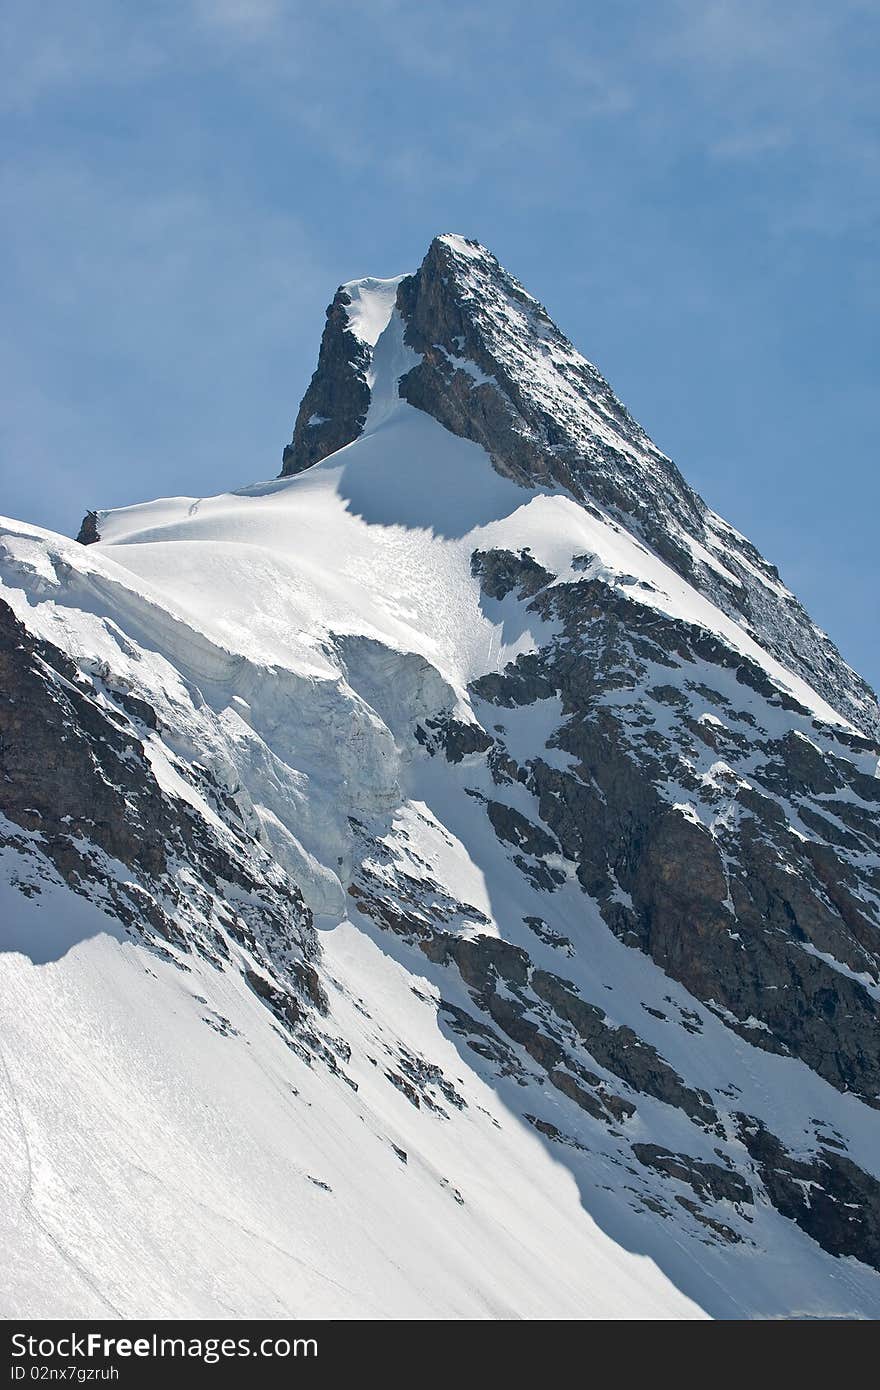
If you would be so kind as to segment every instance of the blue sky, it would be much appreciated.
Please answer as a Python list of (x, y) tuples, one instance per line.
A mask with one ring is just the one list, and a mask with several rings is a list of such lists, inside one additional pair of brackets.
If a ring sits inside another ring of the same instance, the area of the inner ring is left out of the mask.
[(878, 630), (877, 310), (880, 143), (876, 81), (880, 11), (877, 0), (601, 0), (482, 0), (478, 3), (311, 0), (4, 0), (0, 190), (3, 314), (0, 326), (0, 511), (71, 532), (85, 510), (167, 493), (207, 494), (275, 474), (316, 355), (325, 306), (338, 282), (368, 273), (387, 276), (416, 267), (434, 233), (455, 230), (484, 241), (539, 298), (708, 501), (761, 547), (858, 669), (880, 685)]

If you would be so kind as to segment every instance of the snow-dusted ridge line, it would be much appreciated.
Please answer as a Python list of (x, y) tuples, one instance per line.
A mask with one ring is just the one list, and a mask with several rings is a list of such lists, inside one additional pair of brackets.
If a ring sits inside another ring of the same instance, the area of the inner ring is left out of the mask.
[[(880, 728), (880, 710), (876, 697), (782, 584), (776, 571), (743, 536), (717, 518), (687, 483), (673, 462), (654, 445), (595, 367), (577, 351), (537, 302), (485, 247), (452, 235), (436, 238), (415, 277), (402, 283), (398, 297), (407, 318), (407, 342), (423, 354), (423, 363), (404, 382), (405, 397), (457, 432), (484, 444), (497, 468), (534, 487), (555, 481), (589, 506), (598, 505), (670, 563), (690, 587), (700, 591), (786, 666), (794, 662), (799, 678), (818, 688), (824, 699), (869, 735)], [(470, 358), (470, 370), (458, 364), (455, 378), (448, 380), (451, 359)], [(460, 385), (470, 377), (469, 392)]]
[[(91, 711), (54, 745), (63, 767), (66, 734), (125, 745), (116, 783), (182, 833), (164, 879), (119, 863), (103, 889), (69, 872), (89, 838), (65, 843), (63, 786), (44, 794), (41, 828), (0, 818), (0, 982), (11, 1005), (0, 1025), (0, 1238), (16, 1263), (1, 1305), (11, 1316), (648, 1317), (877, 1316), (880, 1149), (871, 1024), (877, 1007), (877, 748), (761, 641), (764, 608), (749, 616), (721, 602), (719, 585), (788, 596), (745, 539), (707, 512), (717, 544), (688, 522), (675, 477), (596, 372), (482, 246), (451, 235), (437, 239), (467, 313), (439, 300), (424, 342), (411, 341), (412, 278), (349, 281), (327, 311), (326, 371), (302, 422), (316, 435), (336, 430), (328, 387), (342, 384), (346, 416), (334, 447), (302, 472), (212, 498), (170, 498), (101, 513), (89, 547), (23, 524), (0, 522), (0, 597), (24, 624), (47, 683), (33, 718), (52, 719), (56, 681)], [(595, 466), (629, 459), (695, 571), (612, 503), (578, 494), (556, 477), (520, 478), (466, 429), (474, 400), (493, 413), (498, 391), (544, 403), (585, 440)], [(113, 874), (134, 900), (153, 891), (186, 927), (186, 943), (168, 945), (114, 916)], [(270, 888), (298, 887), (301, 944), (259, 932), (260, 873)], [(429, 358), (461, 416), (460, 431), (404, 397)], [(296, 977), (300, 946), (316, 974), (308, 999), (276, 992)], [(0, 697), (0, 762), (18, 737), (18, 710)]]
[[(432, 514), (441, 515), (440, 498), (460, 496), (460, 506), (452, 511), (459, 533), (454, 588), (477, 590), (469, 571), (471, 550), (489, 545), (531, 544), (540, 563), (561, 576), (580, 552), (593, 552), (610, 577), (635, 574), (644, 584), (641, 600), (714, 633), (765, 668), (772, 679), (826, 722), (853, 723), (760, 643), (756, 634), (698, 590), (601, 507), (584, 510), (560, 489), (539, 490), (532, 503), (523, 487), (491, 487), (489, 461), (477, 445), (471, 452), (399, 396), (399, 381), (422, 360), (405, 342), (405, 328), (394, 302), (403, 277), (380, 281), (367, 276), (343, 287), (353, 299), (346, 311), (354, 329), (370, 347), (369, 406), (360, 437), (304, 474), (208, 499), (170, 499), (98, 513), (102, 547), (112, 546), (115, 560), (136, 570), (139, 558), (127, 547), (157, 542), (268, 543), (287, 573), (274, 579), (284, 589), (293, 581), (314, 592), (315, 563), (302, 570), (314, 537), (322, 568), (325, 553), (369, 555), (372, 585), (382, 590), (402, 548), (395, 528), (402, 522), (408, 530), (431, 531)], [(430, 586), (433, 568), (443, 577), (445, 593), (435, 596), (408, 641), (379, 623), (368, 633), (391, 645), (412, 646), (432, 661), (436, 654), (424, 647), (424, 636), (449, 590), (450, 546), (430, 536), (411, 540), (424, 551), (423, 581)], [(224, 594), (226, 614), (241, 612), (241, 630), (251, 644), (251, 616), (260, 602), (250, 586), (228, 585)], [(484, 249), (453, 235), (439, 238), (477, 268), (495, 259)], [(335, 514), (338, 505), (352, 511), (352, 494), (369, 494), (368, 531)], [(473, 506), (473, 489), (482, 468), (489, 493), (489, 517)], [(414, 515), (399, 508), (399, 497), (415, 483), (424, 503)], [(441, 672), (461, 690), (479, 669), (453, 670), (441, 664)], [(555, 507), (551, 518), (561, 540), (551, 540), (552, 528), (535, 516), (542, 506)], [(488, 377), (472, 364), (468, 371), (477, 386)], [(542, 307), (513, 282), (534, 311), (544, 315)], [(345, 628), (346, 619), (335, 613), (326, 626)], [(448, 465), (456, 453), (462, 457), (458, 472)], [(569, 354), (575, 351), (546, 320)], [(256, 499), (266, 506), (262, 515), (253, 515)], [(597, 369), (575, 354), (585, 370)], [(714, 569), (721, 561), (705, 552)], [(738, 535), (718, 519), (726, 534)]]

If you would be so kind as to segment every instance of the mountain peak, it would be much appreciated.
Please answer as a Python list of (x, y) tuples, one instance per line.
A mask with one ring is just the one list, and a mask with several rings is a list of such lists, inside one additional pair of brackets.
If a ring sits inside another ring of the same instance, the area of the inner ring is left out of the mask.
[(382, 387), (394, 395), (388, 407), (408, 406), (427, 414), (453, 434), (481, 445), (492, 468), (525, 489), (560, 491), (629, 532), (859, 727), (872, 732), (880, 723), (876, 698), (780, 581), (778, 571), (748, 541), (713, 512), (635, 420), (595, 365), (582, 356), (540, 303), (480, 242), (450, 232), (434, 237), (416, 273), (390, 279), (362, 278), (340, 286), (329, 307), (316, 370), (299, 408), (292, 441), (284, 450), (282, 476), (297, 474), (353, 442), (365, 431), (374, 390), (373, 353), (394, 315), (398, 314), (408, 358), (395, 382)]
[(481, 243), (450, 232), (434, 237), (416, 274), (382, 279), (367, 275), (340, 285), (327, 309), (317, 368), (300, 405), (291, 442), (284, 448), (281, 477), (299, 473), (358, 437), (365, 425), (373, 385), (370, 371), (374, 349), (399, 302), (401, 285), (445, 285), (447, 298), (458, 305), (462, 316), (479, 312), (486, 286), (493, 283), (546, 317), (546, 312), (502, 267), (495, 256)]
[[(478, 242), (438, 236), (413, 275), (349, 280), (336, 293), (285, 471), (312, 470), (214, 497), (172, 496), (87, 516), (78, 542), (15, 521), (0, 525), (0, 951), (9, 1101), (28, 1124), (0, 1197), (12, 1248), (34, 1252), (34, 1279), (6, 1281), (2, 1312), (35, 1315), (75, 1212), (79, 1279), (63, 1281), (69, 1314), (90, 1316), (99, 1297), (122, 1314), (287, 1315), (309, 1305), (327, 1316), (455, 1317), (474, 1308), (522, 1316), (851, 1316), (880, 1310), (880, 745), (868, 738), (877, 704), (756, 550), (709, 510), (533, 298)], [(17, 1200), (30, 1149), (39, 1154), (30, 1205)], [(136, 1148), (151, 1179), (119, 1183)]]

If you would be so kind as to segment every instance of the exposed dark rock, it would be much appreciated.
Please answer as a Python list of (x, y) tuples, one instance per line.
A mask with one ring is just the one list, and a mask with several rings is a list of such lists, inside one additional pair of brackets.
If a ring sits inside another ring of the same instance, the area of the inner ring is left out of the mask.
[(549, 866), (542, 860), (529, 859), (521, 854), (513, 854), (512, 861), (537, 890), (548, 893), (553, 892), (567, 880), (564, 870)]
[(597, 1120), (606, 1121), (607, 1117), (606, 1109), (594, 1094), (579, 1083), (577, 1079), (560, 1067), (549, 1070), (549, 1079), (554, 1086), (576, 1104), (580, 1108)]
[(348, 325), (347, 307), (352, 301), (345, 288), (340, 288), (328, 308), (317, 368), (300, 405), (291, 442), (283, 451), (281, 476), (289, 476), (305, 470), (358, 437), (363, 427), (370, 401), (366, 372), (370, 359), (370, 349), (352, 333)]
[(530, 821), (515, 809), (497, 801), (488, 801), (486, 806), (487, 814), (498, 838), (527, 854), (538, 857), (559, 852), (559, 847), (555, 839), (543, 829)]
[(98, 529), (98, 512), (91, 510), (85, 514), (76, 538), (79, 543), (86, 545), (97, 543), (101, 538)]
[(537, 1131), (553, 1142), (571, 1147), (579, 1150), (586, 1151), (586, 1146), (574, 1138), (562, 1132), (551, 1122), (527, 1113), (523, 1116)]
[(568, 956), (573, 956), (574, 948), (570, 939), (548, 927), (547, 923), (541, 918), (528, 916), (523, 919), (528, 927), (541, 941), (557, 950), (561, 950)]
[(437, 1102), (434, 1092), (439, 1092), (447, 1103), (460, 1111), (467, 1108), (466, 1100), (444, 1074), (438, 1065), (401, 1048), (398, 1062), (400, 1071), (416, 1088), (424, 1104), (430, 1109), (448, 1118), (448, 1114)]
[(445, 1019), (453, 1032), (466, 1039), (469, 1048), (497, 1068), (502, 1075), (520, 1075), (522, 1070), (512, 1050), (499, 1036), (495, 1030), (462, 1009), (446, 1000), (440, 1000), (438, 1007), (438, 1014)]
[(690, 1185), (702, 1200), (727, 1201), (742, 1204), (752, 1204), (754, 1199), (751, 1189), (741, 1176), (733, 1169), (684, 1154), (675, 1153), (653, 1143), (633, 1143), (632, 1150), (643, 1165)]
[[(401, 281), (397, 303), (405, 324), (405, 340), (422, 360), (400, 380), (400, 395), (452, 431), (483, 446), (497, 470), (526, 488), (562, 487), (594, 512), (597, 504), (641, 537), (664, 561), (729, 614), (760, 632), (762, 644), (868, 733), (880, 727), (880, 712), (872, 690), (848, 667), (827, 635), (813, 625), (796, 598), (780, 589), (778, 572), (750, 543), (715, 516), (637, 424), (598, 371), (575, 351), (544, 309), (484, 248), (442, 236), (433, 241), (417, 273)], [(714, 564), (695, 557), (694, 544), (714, 557)], [(551, 372), (534, 371), (536, 361)]]
[[(241, 829), (220, 835), (183, 800), (168, 796), (157, 783), (137, 729), (156, 726), (153, 708), (129, 692), (111, 689), (103, 679), (85, 676), (62, 651), (33, 637), (4, 602), (0, 602), (0, 811), (27, 834), (16, 838), (16, 848), (35, 864), (49, 862), (73, 891), (92, 898), (140, 939), (162, 954), (173, 946), (176, 960), (194, 951), (218, 965), (230, 960), (229, 940), (240, 944), (259, 967), (242, 967), (249, 985), (288, 1028), (299, 1026), (307, 1010), (326, 1011), (327, 1000), (309, 958), (318, 952), (310, 915), (295, 885)], [(204, 791), (221, 806), (220, 793), (203, 769)], [(107, 704), (108, 690), (122, 709)], [(185, 882), (177, 877), (180, 866), (186, 869)]]
[(78, 841), (93, 841), (114, 858), (149, 875), (164, 873), (167, 867), (167, 848), (174, 840), (173, 812), (154, 781), (139, 740), (107, 716), (74, 665), (62, 653), (34, 639), (4, 603), (0, 602), (0, 803), (8, 818), (29, 830), (39, 831), (55, 863)]
[(399, 1073), (388, 1069), (385, 1074), (387, 1078), (395, 1088), (399, 1090), (414, 1107), (418, 1109), (421, 1105), (421, 1100), (417, 1088), (410, 1080)]
[[(880, 1093), (880, 1006), (855, 978), (837, 970), (817, 953), (834, 956), (853, 972), (880, 979), (880, 938), (875, 911), (880, 821), (851, 802), (850, 828), (812, 841), (789, 830), (794, 805), (803, 811), (800, 824), (820, 829), (828, 821), (827, 800), (846, 788), (877, 794), (875, 785), (846, 756), (849, 736), (810, 720), (752, 663), (706, 632), (658, 613), (593, 579), (539, 590), (528, 605), (563, 627), (558, 640), (472, 685), (473, 694), (501, 708), (551, 694), (561, 697), (565, 719), (555, 741), (578, 762), (570, 772), (535, 759), (525, 771), (541, 817), (614, 931), (628, 944), (640, 947), (698, 998), (711, 1004), (755, 1046), (798, 1056), (841, 1090), (855, 1090), (872, 1106)], [(742, 807), (730, 829), (710, 827), (675, 807), (660, 788), (678, 782), (681, 801)], [(724, 717), (710, 725), (710, 740), (693, 736), (714, 679), (732, 692), (713, 701)], [(702, 756), (723, 760), (733, 771), (714, 788), (693, 774)], [(788, 727), (777, 738), (756, 724), (763, 701), (767, 729), (784, 713), (812, 730), (811, 740)], [(660, 664), (679, 674), (676, 683), (641, 683)], [(737, 685), (751, 691), (752, 710), (741, 712), (733, 702)], [(757, 745), (764, 754), (744, 775), (736, 770)], [(535, 881), (528, 860), (521, 867)]]
[(433, 752), (442, 747), (449, 762), (456, 764), (472, 754), (485, 752), (493, 746), (493, 740), (478, 724), (462, 722), (446, 714), (433, 719), (426, 719), (423, 725), (416, 726), (415, 735), (418, 742)]
[(436, 932), (431, 939), (420, 942), (420, 948), (428, 958), (444, 964), (450, 962), (455, 964), (465, 983), (480, 991), (487, 990), (494, 993), (494, 981), (502, 980), (513, 986), (522, 986), (528, 982), (530, 961), (526, 951), (499, 938), (487, 936), (464, 938)]
[(252, 970), (245, 969), (244, 974), (246, 981), (255, 994), (287, 1025), (295, 1029), (302, 1020), (303, 1011), (300, 1003), (294, 995), (279, 988)]
[(535, 561), (528, 550), (522, 550), (518, 556), (510, 551), (495, 549), (486, 552), (474, 551), (471, 558), (471, 572), (480, 579), (482, 591), (490, 598), (502, 600), (515, 589), (520, 597), (531, 597), (556, 577)]
[(156, 712), (148, 702), (123, 689), (117, 687), (112, 690), (113, 697), (133, 719), (138, 720), (147, 728), (155, 731), (159, 728)]
[(718, 1119), (709, 1096), (685, 1085), (671, 1066), (663, 1060), (651, 1045), (638, 1038), (630, 1027), (610, 1027), (601, 1008), (583, 1000), (565, 981), (543, 970), (534, 970), (531, 977), (531, 986), (535, 993), (549, 1005), (556, 1016), (570, 1023), (592, 1057), (601, 1065), (628, 1083), (634, 1090), (644, 1092), (679, 1108), (702, 1124), (712, 1124)]
[(742, 1239), (738, 1232), (729, 1226), (702, 1210), (697, 1202), (678, 1193), (675, 1198), (676, 1202), (694, 1216), (695, 1220), (726, 1242), (730, 1244), (739, 1243)]
[[(425, 932), (421, 923), (412, 934), (425, 957), (438, 964), (455, 966), (479, 1005), (506, 1036), (519, 1045), (546, 1071), (554, 1085), (598, 1118), (625, 1118), (636, 1109), (629, 1100), (604, 1091), (598, 1076), (585, 1070), (558, 1027), (568, 1024), (579, 1043), (594, 1061), (633, 1088), (682, 1109), (701, 1125), (714, 1125), (718, 1118), (709, 1096), (687, 1086), (656, 1050), (627, 1027), (612, 1027), (601, 1008), (580, 998), (571, 984), (546, 971), (534, 968), (525, 950), (497, 938), (486, 936), (463, 938), (440, 931)], [(479, 1043), (471, 1046), (494, 1060), (498, 1059), (498, 1035), (444, 1003), (443, 1009), (465, 1034), (478, 1033)], [(598, 1096), (585, 1089), (578, 1076), (598, 1088)], [(543, 1015), (543, 1024), (536, 1021), (536, 1012)], [(381, 915), (373, 919), (387, 926)], [(510, 1060), (502, 1049), (504, 1063)]]
[(880, 1181), (860, 1168), (845, 1155), (825, 1148), (809, 1158), (797, 1158), (788, 1152), (777, 1137), (753, 1116), (739, 1114), (740, 1135), (754, 1161), (773, 1204), (783, 1215), (794, 1221), (825, 1249), (835, 1256), (853, 1256), (880, 1270)]

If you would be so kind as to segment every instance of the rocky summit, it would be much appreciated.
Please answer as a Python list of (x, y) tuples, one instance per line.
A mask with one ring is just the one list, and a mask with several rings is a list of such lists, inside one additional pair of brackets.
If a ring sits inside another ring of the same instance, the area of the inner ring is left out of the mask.
[(87, 514), (77, 541), (9, 520), (0, 529), (0, 958), (5, 1003), (0, 1031), (0, 1235), (14, 1262), (2, 1294), (6, 1316), (441, 1318), (874, 1317), (880, 1315), (880, 717), (877, 699), (751, 543), (710, 510), (533, 297), (476, 241), (437, 236), (414, 274), (351, 281), (337, 290), (278, 478), (212, 498), (184, 496)]

